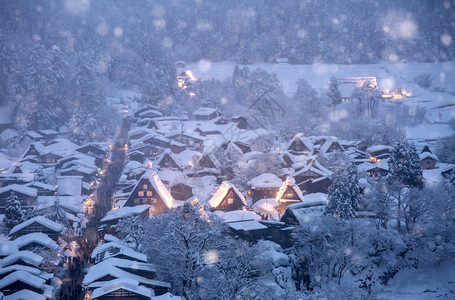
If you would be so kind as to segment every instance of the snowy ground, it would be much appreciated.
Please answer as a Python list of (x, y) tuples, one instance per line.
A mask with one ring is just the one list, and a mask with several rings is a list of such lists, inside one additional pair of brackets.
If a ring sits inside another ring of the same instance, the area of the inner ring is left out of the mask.
[[(414, 140), (434, 140), (440, 137), (449, 136), (455, 132), (447, 123), (455, 116), (455, 62), (433, 63), (392, 63), (384, 62), (376, 64), (356, 65), (323, 64), (301, 65), (262, 63), (246, 66), (251, 69), (262, 67), (271, 73), (275, 73), (281, 82), (285, 92), (288, 96), (292, 96), (296, 91), (296, 80), (303, 77), (320, 93), (333, 75), (338, 78), (355, 77), (366, 77), (373, 76), (377, 78), (379, 90), (389, 89), (393, 90), (399, 87), (403, 87), (413, 92), (413, 97), (402, 100), (411, 108), (421, 107), (427, 110), (426, 116), (427, 124), (406, 128), (407, 138)], [(191, 70), (197, 79), (214, 79), (224, 80), (232, 76), (235, 64), (231, 62), (210, 62), (202, 60), (194, 63), (190, 63), (183, 69), (177, 70)], [(412, 81), (415, 76), (424, 73), (431, 73), (432, 85), (426, 89), (421, 88)]]
[(418, 269), (411, 269), (403, 270), (396, 275), (386, 287), (382, 287), (380, 291), (377, 291), (376, 295), (384, 299), (395, 300), (417, 300), (440, 299), (455, 299), (455, 278), (454, 274), (455, 262), (442, 265), (437, 267), (433, 266), (425, 266)]

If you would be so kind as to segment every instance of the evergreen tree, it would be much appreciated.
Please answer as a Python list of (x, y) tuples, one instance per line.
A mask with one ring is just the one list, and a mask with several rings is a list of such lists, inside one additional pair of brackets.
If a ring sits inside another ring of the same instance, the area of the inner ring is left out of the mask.
[(333, 175), (333, 181), (329, 188), (328, 193), (328, 203), (325, 210), (325, 214), (336, 218), (348, 220), (354, 218), (355, 214), (355, 210), (352, 205), (351, 188), (350, 183), (347, 178), (345, 172), (339, 171)]
[(393, 150), (390, 158), (388, 162), (389, 170), (389, 176), (391, 180), (397, 180), (402, 183), (409, 186), (423, 188), (423, 179), (422, 170), (418, 153), (414, 144), (405, 141), (399, 143)]
[(23, 213), (21, 209), (21, 204), (16, 195), (14, 191), (12, 191), (7, 201), (5, 209), (5, 216), (3, 220), (3, 221), (8, 228), (11, 228), (17, 225), (23, 221)]
[(350, 162), (347, 170), (347, 174), (346, 178), (349, 185), (349, 190), (351, 201), (351, 205), (354, 210), (358, 210), (359, 203), (361, 200), (362, 190), (359, 184), (357, 171), (357, 167), (353, 164), (355, 163)]
[(39, 215), (37, 210), (34, 208), (27, 208), (25, 212), (23, 214), (23, 221), (26, 221), (35, 217)]
[(328, 104), (330, 104), (335, 110), (335, 106), (341, 103), (341, 94), (339, 90), (339, 85), (337, 80), (335, 77), (331, 77), (329, 83), (328, 82), (328, 87), (325, 91), (324, 95)]
[(294, 96), (295, 101), (302, 106), (304, 112), (308, 112), (308, 115), (312, 117), (312, 118), (321, 116), (322, 110), (321, 104), (317, 92), (305, 79), (302, 78), (296, 81), (297, 86), (297, 90)]
[(78, 63), (78, 70), (73, 77), (72, 81), (74, 85), (72, 93), (72, 102), (74, 109), (71, 117), (69, 121), (73, 137), (79, 142), (86, 140), (97, 140), (104, 139), (112, 135), (115, 127), (116, 114), (112, 108), (107, 102), (105, 98), (102, 94), (96, 83), (96, 78), (90, 66), (90, 63), (85, 56), (80, 56)]
[(65, 212), (62, 208), (59, 203), (60, 202), (58, 198), (55, 199), (54, 205), (48, 212), (46, 216), (48, 219), (61, 224), (65, 226), (66, 228), (70, 228), (70, 224), (67, 217)]

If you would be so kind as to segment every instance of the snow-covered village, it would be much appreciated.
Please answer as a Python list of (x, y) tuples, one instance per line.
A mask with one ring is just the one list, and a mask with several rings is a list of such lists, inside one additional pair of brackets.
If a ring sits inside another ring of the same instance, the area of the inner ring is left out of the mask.
[(27, 0), (0, 1), (0, 300), (145, 299), (163, 300), (206, 299), (378, 299), (455, 299), (455, 54), (455, 1), (312, 1), (213, 1)]

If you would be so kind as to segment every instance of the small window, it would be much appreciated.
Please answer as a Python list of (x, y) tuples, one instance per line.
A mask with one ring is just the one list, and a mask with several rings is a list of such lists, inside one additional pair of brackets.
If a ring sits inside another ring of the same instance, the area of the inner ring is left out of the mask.
[(227, 203), (230, 205), (234, 203), (234, 198), (230, 198), (232, 197), (228, 198), (227, 199)]
[(139, 197), (144, 197), (144, 191), (139, 191), (138, 194)]
[(143, 184), (143, 189), (146, 190), (148, 189), (148, 185), (147, 184)]
[(135, 201), (136, 204), (140, 204), (141, 202), (142, 201), (138, 198), (136, 198)]
[(147, 191), (146, 193), (147, 197), (151, 197), (153, 194), (153, 192), (151, 191)]

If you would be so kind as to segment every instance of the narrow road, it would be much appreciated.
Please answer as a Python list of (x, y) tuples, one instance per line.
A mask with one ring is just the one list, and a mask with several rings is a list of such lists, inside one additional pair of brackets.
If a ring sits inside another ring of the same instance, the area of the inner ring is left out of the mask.
[(111, 210), (113, 198), (112, 197), (115, 190), (115, 186), (121, 175), (128, 146), (128, 134), (132, 123), (128, 119), (124, 119), (121, 127), (117, 136), (110, 163), (108, 164), (103, 176), (97, 186), (96, 193), (96, 200), (93, 213), (90, 217), (82, 237), (77, 239), (71, 243), (71, 250), (72, 256), (68, 257), (58, 277), (62, 280), (62, 285), (57, 295), (57, 299), (70, 300), (75, 300), (84, 299), (85, 293), (82, 288), (82, 281), (88, 269), (92, 264), (90, 257), (93, 249), (96, 247), (100, 239), (98, 232), (99, 221)]

